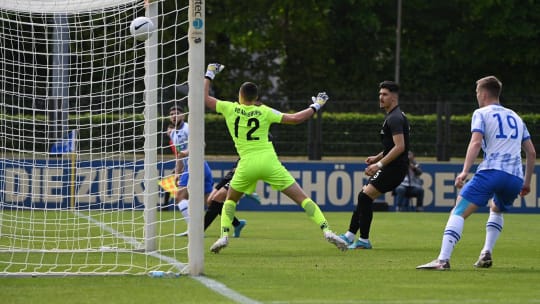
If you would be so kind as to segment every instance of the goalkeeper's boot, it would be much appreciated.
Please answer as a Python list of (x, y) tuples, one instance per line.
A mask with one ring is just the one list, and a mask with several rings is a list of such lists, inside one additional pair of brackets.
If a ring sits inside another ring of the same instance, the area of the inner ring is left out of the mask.
[(475, 264), (474, 263), (474, 267), (481, 268), (488, 268), (492, 266), (492, 260), (491, 253), (488, 251), (486, 251), (481, 253), (479, 258)]
[(439, 270), (443, 271), (446, 270), (450, 270), (450, 265), (449, 260), (442, 260), (437, 259), (425, 264), (417, 266), (416, 269), (435, 270)]
[(358, 240), (351, 244), (348, 246), (348, 249), (372, 249), (372, 245), (371, 245), (370, 241), (365, 242), (360, 240)]
[(325, 231), (324, 234), (325, 239), (329, 242), (333, 244), (339, 249), (342, 251), (348, 250), (347, 249), (347, 242), (342, 239), (333, 232), (331, 231)]
[(220, 252), (221, 249), (225, 248), (228, 244), (228, 238), (229, 237), (225, 236), (220, 238), (210, 247), (211, 252), (216, 253), (216, 254)]
[(340, 234), (339, 237), (340, 238), (347, 243), (347, 247), (348, 246), (353, 244), (353, 241), (349, 240), (349, 238), (344, 234)]
[(233, 233), (234, 238), (239, 238), (242, 230), (245, 226), (247, 222), (246, 220), (242, 219), (238, 221), (240, 222), (239, 223), (238, 226), (234, 227), (234, 235)]

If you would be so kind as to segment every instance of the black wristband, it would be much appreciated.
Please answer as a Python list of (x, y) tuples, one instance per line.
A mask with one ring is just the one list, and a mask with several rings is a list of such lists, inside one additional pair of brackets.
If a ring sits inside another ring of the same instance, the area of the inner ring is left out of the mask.
[(317, 109), (313, 106), (312, 105), (308, 106), (315, 112), (313, 113), (317, 113)]

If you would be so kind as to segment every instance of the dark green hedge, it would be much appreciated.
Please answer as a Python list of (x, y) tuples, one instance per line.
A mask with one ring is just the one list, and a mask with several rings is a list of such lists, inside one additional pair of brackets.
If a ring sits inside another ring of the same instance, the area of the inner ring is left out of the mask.
[[(129, 151), (143, 152), (144, 138), (144, 115), (112, 115), (102, 115), (69, 117), (69, 129), (79, 129), (79, 147), (83, 152), (102, 153)], [(384, 118), (384, 114), (330, 113), (322, 113), (322, 156), (363, 156), (375, 154), (381, 150), (379, 132)], [(48, 124), (45, 117), (25, 117), (3, 116), (0, 123), (0, 132), (6, 135), (0, 138), (3, 147), (9, 150), (45, 152), (55, 140), (50, 135), (53, 130)], [(309, 151), (308, 139), (310, 127), (317, 120), (313, 120), (299, 125), (274, 125), (271, 130), (278, 153), (283, 156), (307, 156)], [(408, 115), (411, 125), (411, 147), (418, 155), (432, 157), (437, 156), (437, 115)], [(206, 114), (206, 154), (211, 155), (235, 155), (234, 146), (227, 131), (223, 116), (215, 114)], [(451, 116), (450, 125), (450, 134), (441, 140), (446, 146), (450, 157), (463, 157), (469, 140), (471, 115)], [(533, 137), (533, 142), (538, 145), (540, 138), (534, 131), (540, 128), (540, 114), (528, 114), (523, 116)], [(158, 130), (162, 131), (158, 139), (158, 146), (162, 148), (162, 153), (170, 153), (168, 146), (168, 139), (165, 132), (168, 121), (167, 116), (158, 120)]]

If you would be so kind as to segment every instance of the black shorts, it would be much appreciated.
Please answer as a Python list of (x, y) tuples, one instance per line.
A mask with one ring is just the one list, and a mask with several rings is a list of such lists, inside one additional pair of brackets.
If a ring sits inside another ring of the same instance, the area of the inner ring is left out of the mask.
[(368, 183), (373, 185), (379, 192), (384, 193), (394, 190), (397, 186), (401, 184), (407, 173), (408, 169), (408, 163), (398, 163), (386, 166), (381, 169), (370, 178)]

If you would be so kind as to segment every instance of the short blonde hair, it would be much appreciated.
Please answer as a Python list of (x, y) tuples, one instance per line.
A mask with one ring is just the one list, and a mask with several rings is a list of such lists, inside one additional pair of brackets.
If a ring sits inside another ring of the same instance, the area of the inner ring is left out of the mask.
[(479, 89), (483, 89), (487, 91), (490, 96), (494, 97), (499, 98), (500, 95), (502, 90), (502, 82), (494, 76), (488, 76), (480, 79), (476, 81), (476, 83)]

